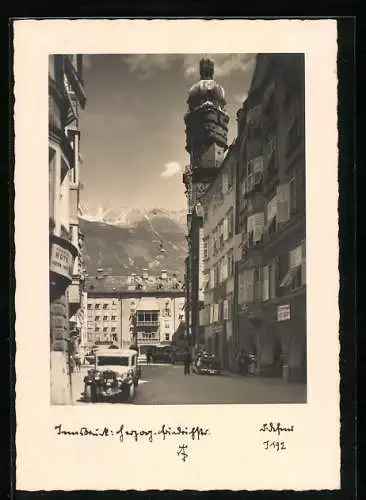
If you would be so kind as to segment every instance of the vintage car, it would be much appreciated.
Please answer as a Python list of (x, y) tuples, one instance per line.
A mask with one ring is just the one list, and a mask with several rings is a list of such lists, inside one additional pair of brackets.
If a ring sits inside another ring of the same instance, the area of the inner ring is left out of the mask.
[(137, 362), (137, 351), (128, 349), (98, 349), (95, 353), (95, 363), (93, 367), (84, 378), (84, 390), (85, 400), (91, 402), (113, 401), (118, 402), (132, 401), (135, 395), (135, 390), (138, 384), (141, 374), (141, 368)]
[(170, 363), (171, 361), (171, 348), (169, 347), (163, 346), (165, 347), (158, 347), (152, 351), (151, 355), (151, 359), (153, 363)]
[(221, 375), (221, 363), (217, 358), (213, 356), (208, 355), (206, 356), (199, 356), (193, 364), (193, 372), (198, 374)]

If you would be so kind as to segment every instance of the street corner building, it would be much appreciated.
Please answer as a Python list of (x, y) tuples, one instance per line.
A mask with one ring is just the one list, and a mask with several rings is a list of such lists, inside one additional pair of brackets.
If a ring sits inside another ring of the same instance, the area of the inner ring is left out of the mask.
[(285, 381), (306, 382), (307, 349), (306, 336), (306, 212), (305, 147), (305, 71), (303, 54), (258, 54), (251, 84), (247, 97), (237, 115), (237, 136), (231, 145), (227, 146), (228, 117), (225, 111), (225, 90), (213, 80), (214, 64), (211, 60), (201, 59), (201, 79), (189, 92), (187, 113), (185, 117), (187, 142), (186, 148), (190, 156), (190, 163), (183, 176), (188, 202), (188, 236), (189, 254), (186, 260), (186, 322), (196, 348), (202, 346), (220, 357), (224, 366), (234, 371), (240, 353), (251, 354), (255, 360), (254, 375), (261, 376), (283, 377)]
[(184, 310), (185, 294), (182, 283), (175, 274), (170, 275), (163, 269), (159, 275), (149, 273), (147, 268), (140, 275), (135, 273), (128, 276), (120, 276), (110, 275), (101, 268), (97, 276), (87, 276), (85, 285), (87, 296), (87, 337), (81, 346), (85, 355), (97, 346), (114, 344), (122, 348), (136, 347), (140, 355), (145, 355), (148, 349), (174, 344), (179, 345), (184, 339), (185, 334), (184, 317)]
[(50, 282), (50, 350), (51, 404), (68, 404), (72, 402), (72, 392), (70, 359), (79, 341), (85, 323), (84, 319), (86, 304), (86, 297), (83, 291), (84, 268), (82, 256), (83, 252), (83, 237), (79, 229), (79, 204), (81, 156), (79, 152), (80, 135), (79, 130), (79, 114), (86, 102), (82, 78), (82, 55), (50, 55), (49, 60), (49, 260)]

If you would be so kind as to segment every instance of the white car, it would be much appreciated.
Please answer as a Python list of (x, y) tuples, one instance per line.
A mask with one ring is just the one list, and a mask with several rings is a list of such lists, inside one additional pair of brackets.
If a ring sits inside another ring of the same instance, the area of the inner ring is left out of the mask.
[(95, 361), (93, 369), (89, 370), (84, 380), (85, 388), (84, 392), (86, 401), (96, 402), (109, 400), (120, 401), (132, 401), (135, 395), (135, 391), (141, 375), (141, 368), (137, 363), (138, 354), (135, 350), (125, 349), (98, 349), (95, 353)]

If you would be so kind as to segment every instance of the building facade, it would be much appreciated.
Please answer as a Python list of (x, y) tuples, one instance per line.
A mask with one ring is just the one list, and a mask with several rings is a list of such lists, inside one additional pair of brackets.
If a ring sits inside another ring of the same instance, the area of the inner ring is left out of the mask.
[(172, 343), (174, 336), (184, 321), (184, 314), (185, 294), (183, 285), (174, 275), (170, 276), (165, 270), (158, 276), (150, 275), (146, 269), (141, 276), (134, 275), (128, 276), (113, 276), (102, 274), (95, 277), (88, 277), (86, 286), (88, 295), (88, 348), (103, 343), (117, 343), (120, 347), (127, 348), (133, 344), (137, 346), (140, 353), (145, 353), (148, 348)]
[(183, 180), (186, 190), (188, 210), (187, 216), (188, 236), (188, 257), (186, 263), (186, 287), (187, 291), (186, 314), (187, 333), (191, 341), (191, 345), (195, 348), (204, 343), (204, 329), (199, 320), (200, 312), (204, 305), (203, 286), (204, 288), (203, 241), (203, 211), (200, 200), (215, 177), (218, 169), (221, 165), (227, 147), (228, 115), (225, 110), (225, 95), (223, 87), (213, 80), (214, 70), (214, 63), (209, 59), (201, 59), (200, 64), (200, 81), (190, 89), (187, 102), (188, 110), (185, 116), (186, 132), (186, 150), (189, 154), (190, 162), (183, 175)]
[(201, 199), (204, 214), (203, 231), (204, 307), (200, 312), (200, 323), (204, 329), (204, 343), (208, 350), (218, 356), (222, 361), (224, 368), (232, 367), (233, 349), (233, 324), (234, 280), (235, 216), (237, 157), (237, 146), (235, 142), (228, 150), (221, 166), (217, 171), (216, 177)]
[(236, 291), (234, 340), (236, 351), (243, 350), (256, 354), (257, 363), (256, 370), (259, 375), (284, 376), (287, 380), (306, 381), (306, 267), (305, 160), (305, 81), (304, 58), (303, 54), (259, 54), (257, 58), (257, 63), (248, 97), (238, 113), (238, 156), (236, 218), (237, 247), (236, 252)]
[(82, 251), (83, 239), (79, 229), (78, 213), (80, 184), (79, 173), (80, 163), (79, 142), (80, 144), (79, 117), (80, 109), (84, 108), (86, 100), (82, 78), (82, 55), (54, 55), (49, 57), (49, 254), (50, 276), (50, 319), (51, 379), (51, 404), (64, 404), (69, 402), (72, 395), (70, 367), (70, 357), (75, 346), (77, 325), (77, 315), (82, 303), (83, 273)]

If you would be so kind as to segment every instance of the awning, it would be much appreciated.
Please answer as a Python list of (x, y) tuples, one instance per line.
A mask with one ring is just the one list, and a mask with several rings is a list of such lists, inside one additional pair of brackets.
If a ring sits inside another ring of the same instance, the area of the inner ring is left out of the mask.
[(288, 272), (287, 272), (280, 285), (280, 287), (285, 287), (291, 284), (291, 283), (297, 272), (300, 267), (300, 265), (297, 265), (297, 266), (290, 268)]
[(138, 311), (159, 311), (160, 309), (159, 304), (156, 298), (150, 297), (144, 297), (146, 298), (141, 298), (138, 302), (136, 309)]

